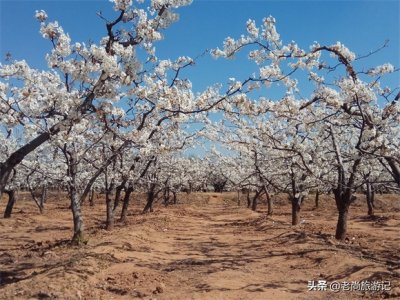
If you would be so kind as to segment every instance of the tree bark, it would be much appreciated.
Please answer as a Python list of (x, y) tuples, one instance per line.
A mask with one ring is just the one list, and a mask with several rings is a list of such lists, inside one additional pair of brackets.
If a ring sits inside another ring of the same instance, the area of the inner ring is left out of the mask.
[(267, 215), (272, 215), (273, 213), (273, 200), (269, 193), (267, 188), (266, 187), (265, 185), (264, 187), (264, 191), (266, 195), (267, 201)]
[(163, 195), (164, 205), (167, 206), (168, 206), (170, 197), (170, 191), (169, 187), (166, 187), (164, 190)]
[(343, 240), (346, 238), (347, 232), (347, 226), (348, 208), (350, 207), (344, 206), (339, 209), (339, 215), (336, 230), (335, 238), (339, 240)]
[(173, 193), (173, 204), (177, 204), (177, 192), (175, 191), (171, 192)]
[(9, 191), (5, 191), (8, 195), (8, 201), (4, 214), (4, 218), (11, 218), (12, 211), (15, 203), (17, 199), (15, 190), (11, 190)]
[(340, 189), (336, 189), (334, 190), (336, 205), (339, 213), (337, 225), (336, 230), (335, 238), (339, 240), (345, 240), (347, 233), (347, 221), (349, 209), (350, 205), (355, 201), (356, 197), (352, 195), (351, 191), (348, 187)]
[[(292, 207), (292, 225), (298, 225), (300, 220), (299, 212), (300, 212), (302, 202), (304, 198), (304, 196), (300, 193), (303, 192), (303, 183), (297, 184), (295, 174), (291, 166), (291, 190), (292, 194), (290, 194), (289, 193)], [(305, 180), (306, 178), (304, 174), (301, 181)]]
[(248, 191), (247, 189), (247, 208), (250, 208), (251, 204), (250, 192), (250, 188)]
[(123, 203), (123, 205), (119, 222), (125, 222), (126, 220), (129, 204), (130, 200), (130, 196), (133, 191), (133, 187), (134, 186), (130, 185), (125, 192)]
[(89, 196), (89, 205), (93, 207), (94, 205), (94, 190), (92, 189)]
[(374, 210), (375, 208), (375, 193), (376, 195), (375, 189), (373, 185), (371, 185), (371, 203)]
[(69, 154), (68, 167), (68, 174), (72, 180), (69, 183), (69, 187), (70, 205), (73, 217), (74, 231), (72, 239), (72, 243), (79, 245), (80, 244), (84, 243), (84, 237), (83, 233), (84, 229), (83, 220), (77, 188), (77, 166), (78, 162), (77, 160), (76, 153), (73, 149)]
[(114, 208), (112, 198), (113, 183), (111, 186), (107, 188), (106, 193), (106, 230), (112, 230), (114, 226)]
[(155, 184), (152, 183), (149, 190), (147, 194), (147, 201), (142, 213), (144, 214), (150, 212), (148, 211), (153, 212), (153, 208), (152, 207), (154, 200), (156, 196), (155, 191)]
[(262, 189), (258, 189), (260, 190), (257, 190), (252, 200), (252, 205), (251, 207), (253, 211), (256, 211), (258, 203), (258, 199), (262, 191)]
[(40, 201), (40, 205), (43, 209), (44, 207), (45, 202), (46, 204), (47, 198), (47, 186), (43, 186), (42, 188)]
[(374, 214), (373, 197), (373, 194), (372, 187), (370, 182), (367, 182), (366, 185), (366, 197), (368, 209), (368, 214), (369, 216), (373, 216)]
[(126, 181), (124, 180), (121, 185), (117, 186), (116, 191), (115, 197), (113, 210), (115, 211), (118, 207), (120, 202), (122, 189), (124, 188)]
[(317, 189), (315, 196), (315, 207), (318, 208), (319, 208), (319, 201), (320, 191)]
[(74, 228), (74, 232), (73, 236), (72, 241), (75, 244), (82, 244), (84, 241), (84, 237), (83, 233), (84, 229), (83, 220), (81, 209), (78, 196), (76, 192), (77, 191), (71, 191), (70, 194), (71, 203), (71, 207), (73, 218)]
[(32, 186), (28, 185), (28, 188), (32, 197), (33, 202), (34, 201), (40, 212), (40, 214), (42, 214), (44, 209), (44, 202), (42, 200), (43, 198), (41, 193), (40, 197), (41, 196), (40, 200), (37, 199), (37, 195), (35, 190), (30, 187)]
[(301, 204), (303, 196), (299, 196), (299, 197), (292, 196), (291, 198), (292, 210), (292, 225), (298, 225), (300, 220), (300, 214)]

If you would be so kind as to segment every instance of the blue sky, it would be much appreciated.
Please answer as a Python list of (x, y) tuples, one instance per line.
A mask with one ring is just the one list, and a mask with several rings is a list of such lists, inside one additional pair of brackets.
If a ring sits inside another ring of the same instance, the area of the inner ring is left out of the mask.
[[(160, 58), (174, 58), (184, 55), (195, 57), (205, 50), (221, 46), (225, 37), (230, 36), (236, 38), (245, 32), (245, 24), (248, 19), (254, 19), (259, 25), (264, 17), (271, 15), (277, 19), (277, 29), (285, 43), (293, 40), (306, 50), (315, 40), (326, 46), (340, 41), (357, 54), (365, 54), (383, 44), (386, 39), (390, 40), (390, 47), (364, 61), (362, 67), (366, 68), (388, 62), (400, 67), (400, 2), (396, 0), (356, 1), (233, 1), (194, 0), (192, 5), (178, 9), (180, 21), (174, 24), (164, 32), (165, 40), (156, 43), (157, 53)], [(70, 35), (73, 42), (98, 41), (105, 32), (104, 22), (95, 14), (100, 10), (111, 19), (115, 14), (108, 0), (65, 1), (15, 0), (0, 0), (1, 31), (0, 42), (1, 60), (3, 64), (5, 55), (9, 51), (14, 59), (26, 59), (33, 67), (46, 68), (44, 56), (50, 49), (50, 42), (42, 39), (39, 33), (39, 25), (33, 16), (36, 9), (45, 9), (51, 20), (57, 20)], [(225, 83), (229, 77), (244, 79), (257, 70), (254, 64), (240, 56), (233, 61), (216, 60), (206, 56), (198, 60), (196, 66), (184, 74), (192, 79), (194, 91), (201, 91), (207, 86), (217, 82)], [(388, 86), (399, 86), (399, 73), (389, 77)]]

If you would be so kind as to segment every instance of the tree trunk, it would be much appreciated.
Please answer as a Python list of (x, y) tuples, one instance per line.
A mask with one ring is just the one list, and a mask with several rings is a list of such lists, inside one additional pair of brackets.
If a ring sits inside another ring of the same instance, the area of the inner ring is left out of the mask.
[(114, 211), (112, 197), (112, 188), (108, 188), (106, 192), (106, 229), (108, 230), (112, 230), (114, 226)]
[(168, 206), (169, 202), (170, 194), (169, 188), (168, 187), (164, 189), (163, 195), (164, 205), (167, 206)]
[(267, 202), (267, 206), (268, 210), (267, 211), (267, 215), (272, 215), (273, 213), (273, 202), (272, 197), (268, 194), (270, 193), (266, 192)]
[(347, 221), (350, 204), (355, 201), (356, 197), (351, 194), (351, 190), (348, 188), (343, 188), (341, 189), (336, 189), (334, 190), (336, 205), (339, 213), (337, 225), (336, 230), (335, 238), (339, 240), (343, 240), (346, 238), (347, 232)]
[(373, 185), (371, 185), (371, 203), (373, 208), (375, 208), (375, 189)]
[(153, 212), (153, 208), (152, 207), (155, 196), (154, 198), (154, 194), (150, 193), (148, 193), (146, 205), (145, 206), (142, 213), (144, 214), (149, 212)]
[(40, 201), (40, 205), (43, 209), (44, 207), (45, 202), (46, 204), (47, 198), (47, 186), (43, 186), (42, 188)]
[(79, 199), (76, 190), (70, 192), (71, 207), (73, 218), (74, 228), (74, 232), (73, 236), (72, 241), (75, 244), (81, 244), (84, 242), (84, 238), (83, 231), (84, 230), (83, 221)]
[(240, 206), (240, 190), (238, 190), (237, 193), (237, 205)]
[(291, 200), (292, 208), (292, 225), (298, 225), (300, 220), (300, 214), (299, 214), (301, 206), (302, 196), (296, 197), (293, 196)]
[(40, 212), (40, 214), (42, 214), (44, 209), (44, 204), (42, 202), (43, 197), (41, 195), (41, 199), (39, 201), (36, 196), (37, 196), (36, 191), (32, 189), (30, 185), (28, 185), (29, 190), (32, 197), (33, 202), (34, 201)]
[(177, 204), (177, 192), (173, 191), (172, 194), (173, 192), (173, 203), (176, 204)]
[(250, 191), (249, 189), (247, 192), (247, 208), (250, 208), (251, 204)]
[(154, 200), (156, 196), (154, 190), (155, 192), (155, 184), (151, 184), (151, 186), (147, 194), (147, 202), (144, 208), (142, 213), (144, 214), (150, 212), (148, 211), (153, 212), (153, 208), (152, 207)]
[(133, 191), (133, 186), (130, 185), (125, 192), (124, 200), (123, 201), (123, 205), (119, 222), (125, 222), (126, 220), (129, 204), (130, 200), (130, 196)]
[(74, 150), (69, 153), (68, 170), (68, 175), (70, 176), (71, 180), (69, 183), (70, 206), (72, 213), (73, 217), (74, 229), (74, 233), (72, 239), (72, 243), (79, 245), (84, 242), (83, 230), (84, 230), (83, 219), (77, 189), (77, 184), (76, 180), (77, 174), (77, 158)]
[(94, 193), (95, 193), (93, 189), (92, 189), (89, 196), (89, 205), (93, 207), (94, 205)]
[(318, 208), (319, 206), (319, 201), (320, 191), (318, 190), (316, 191), (315, 200), (315, 207)]
[(121, 185), (117, 186), (116, 191), (114, 203), (113, 210), (115, 211), (118, 207), (120, 202), (122, 189), (124, 188), (126, 181), (123, 181), (123, 183)]
[(271, 196), (270, 195), (266, 186), (263, 187), (263, 188), (266, 195), (267, 201), (267, 215), (272, 215), (273, 213), (273, 201)]
[(368, 182), (366, 184), (366, 197), (368, 209), (368, 214), (369, 216), (373, 216), (374, 214), (373, 199), (373, 194), (371, 184), (372, 183)]
[(4, 214), (4, 218), (11, 218), (12, 210), (14, 205), (16, 201), (16, 194), (15, 190), (11, 190), (9, 191), (5, 191), (8, 195), (8, 201)]
[(291, 187), (292, 193), (289, 197), (291, 201), (292, 209), (292, 225), (298, 225), (300, 220), (299, 212), (300, 212), (302, 202), (304, 198), (304, 196), (300, 193), (303, 192), (303, 185), (301, 182), (305, 180), (306, 178), (307, 177), (303, 174), (301, 179), (300, 184), (297, 183), (294, 171), (293, 171), (291, 167)]
[(256, 211), (258, 203), (258, 199), (262, 191), (262, 189), (258, 189), (260, 190), (257, 190), (253, 198), (252, 203), (252, 207), (251, 207), (253, 211)]
[(349, 207), (344, 206), (339, 209), (339, 215), (336, 230), (335, 238), (339, 240), (343, 240), (346, 238), (347, 232), (347, 225), (348, 209)]

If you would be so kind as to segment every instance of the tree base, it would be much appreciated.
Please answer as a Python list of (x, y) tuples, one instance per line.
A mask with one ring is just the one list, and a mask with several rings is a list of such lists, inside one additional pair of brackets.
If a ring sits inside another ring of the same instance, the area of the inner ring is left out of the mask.
[(85, 238), (82, 232), (78, 233), (75, 233), (72, 239), (71, 240), (71, 245), (78, 246), (80, 246), (87, 245), (88, 241), (88, 239), (85, 239)]

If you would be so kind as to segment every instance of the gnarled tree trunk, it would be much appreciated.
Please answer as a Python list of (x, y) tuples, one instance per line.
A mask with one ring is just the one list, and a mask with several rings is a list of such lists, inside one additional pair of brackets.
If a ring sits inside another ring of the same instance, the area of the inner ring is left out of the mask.
[(366, 185), (366, 197), (368, 209), (368, 214), (369, 216), (373, 216), (374, 214), (374, 202), (375, 192), (371, 183), (369, 182), (367, 182)]
[(273, 213), (273, 200), (268, 191), (267, 187), (265, 185), (264, 188), (263, 186), (264, 190), (264, 191), (266, 195), (267, 203), (267, 215), (272, 215)]
[(163, 198), (165, 207), (166, 206), (168, 206), (170, 198), (170, 191), (169, 187), (166, 187), (163, 192)]
[(315, 207), (318, 208), (319, 208), (319, 203), (320, 191), (317, 189), (315, 196)]
[(43, 186), (42, 189), (40, 199), (40, 205), (43, 209), (44, 207), (44, 205), (47, 201), (47, 186)]
[(292, 225), (298, 225), (300, 221), (300, 212), (301, 206), (304, 196), (300, 195), (298, 196), (291, 196), (292, 214)]
[(114, 226), (114, 213), (112, 197), (112, 191), (111, 189), (107, 189), (106, 194), (106, 229), (108, 230), (112, 230)]
[(90, 206), (94, 206), (94, 193), (95, 195), (94, 189), (92, 189), (89, 195), (89, 204)]
[(338, 220), (336, 228), (335, 238), (339, 240), (343, 240), (346, 238), (347, 232), (347, 221), (349, 206), (344, 206), (339, 209), (339, 213)]
[(175, 191), (171, 192), (173, 193), (173, 204), (177, 204), (177, 192)]
[(258, 189), (255, 194), (252, 200), (251, 210), (252, 209), (254, 211), (256, 211), (258, 203), (258, 199), (262, 191), (262, 189)]
[(144, 214), (150, 212), (148, 211), (153, 212), (153, 208), (152, 207), (154, 200), (156, 197), (155, 189), (156, 185), (153, 183), (151, 183), (149, 190), (147, 193), (147, 201), (142, 213)]
[(351, 190), (347, 187), (340, 189), (335, 189), (334, 192), (336, 204), (338, 211), (339, 215), (338, 216), (338, 220), (336, 230), (335, 238), (339, 240), (345, 240), (347, 233), (347, 221), (349, 209), (350, 205), (355, 201), (356, 197), (352, 195)]
[(130, 196), (133, 191), (133, 186), (131, 185), (129, 185), (125, 192), (125, 193), (123, 201), (123, 205), (119, 222), (125, 222), (126, 220), (129, 204), (130, 200)]
[(84, 242), (84, 237), (83, 233), (84, 229), (83, 220), (78, 193), (77, 186), (77, 166), (78, 162), (77, 160), (76, 153), (73, 149), (72, 151), (65, 151), (66, 156), (68, 160), (68, 174), (71, 179), (68, 184), (70, 201), (70, 207), (73, 215), (74, 231), (72, 241), (75, 244), (80, 244)]
[(4, 192), (8, 194), (8, 201), (4, 214), (4, 218), (10, 218), (11, 216), (14, 205), (17, 199), (15, 190), (11, 189), (13, 190), (6, 191)]

